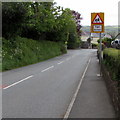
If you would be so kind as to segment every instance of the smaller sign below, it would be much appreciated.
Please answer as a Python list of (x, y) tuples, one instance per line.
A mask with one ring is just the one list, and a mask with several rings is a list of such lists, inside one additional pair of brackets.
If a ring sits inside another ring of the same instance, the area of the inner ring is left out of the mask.
[(93, 28), (94, 31), (97, 32), (101, 32), (102, 30), (102, 25), (94, 25)]

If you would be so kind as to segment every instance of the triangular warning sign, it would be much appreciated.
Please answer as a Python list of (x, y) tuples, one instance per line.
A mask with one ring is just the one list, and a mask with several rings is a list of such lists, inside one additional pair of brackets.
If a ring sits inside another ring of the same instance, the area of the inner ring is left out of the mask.
[(92, 24), (103, 24), (104, 23), (98, 14), (97, 14), (93, 20)]

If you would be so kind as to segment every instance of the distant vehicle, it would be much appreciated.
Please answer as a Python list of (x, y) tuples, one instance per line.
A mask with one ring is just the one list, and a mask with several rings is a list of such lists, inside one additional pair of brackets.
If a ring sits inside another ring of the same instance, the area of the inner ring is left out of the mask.
[(86, 49), (90, 48), (89, 47), (89, 45), (87, 41), (83, 41), (81, 45), (81, 48)]
[(114, 48), (120, 49), (120, 39), (115, 39), (115, 40), (111, 42), (111, 46)]

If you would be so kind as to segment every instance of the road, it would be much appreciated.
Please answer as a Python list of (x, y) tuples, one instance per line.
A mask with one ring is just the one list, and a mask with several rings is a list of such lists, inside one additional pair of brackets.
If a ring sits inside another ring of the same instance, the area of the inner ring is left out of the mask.
[(63, 118), (67, 110), (73, 96), (80, 81), (82, 77), (89, 60), (93, 54), (95, 54), (96, 50), (89, 49), (86, 49), (82, 50), (69, 50), (67, 54), (50, 59), (44, 62), (42, 62), (24, 67), (12, 70), (5, 72), (2, 74), (3, 93), (2, 106), (3, 104), (3, 118)]
[(5, 72), (2, 74), (3, 93), (3, 118), (35, 118), (33, 117), (42, 118), (59, 118), (63, 117), (71, 100), (82, 75), (84, 71), (88, 61), (90, 57), (95, 51), (93, 50), (69, 50), (67, 54), (39, 63), (16, 69)]

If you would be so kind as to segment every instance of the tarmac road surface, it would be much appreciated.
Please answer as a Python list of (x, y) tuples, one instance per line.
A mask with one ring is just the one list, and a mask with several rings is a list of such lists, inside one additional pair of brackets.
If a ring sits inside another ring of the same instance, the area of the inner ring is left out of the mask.
[(46, 61), (20, 68), (4, 72), (3, 71), (2, 78), (2, 83), (3, 87), (2, 96), (2, 105), (3, 118), (63, 118), (67, 110), (69, 105), (83, 74), (88, 63), (88, 62), (92, 56), (96, 54), (96, 50), (88, 49), (81, 49), (77, 50), (69, 50), (67, 54), (62, 55), (48, 60)]

